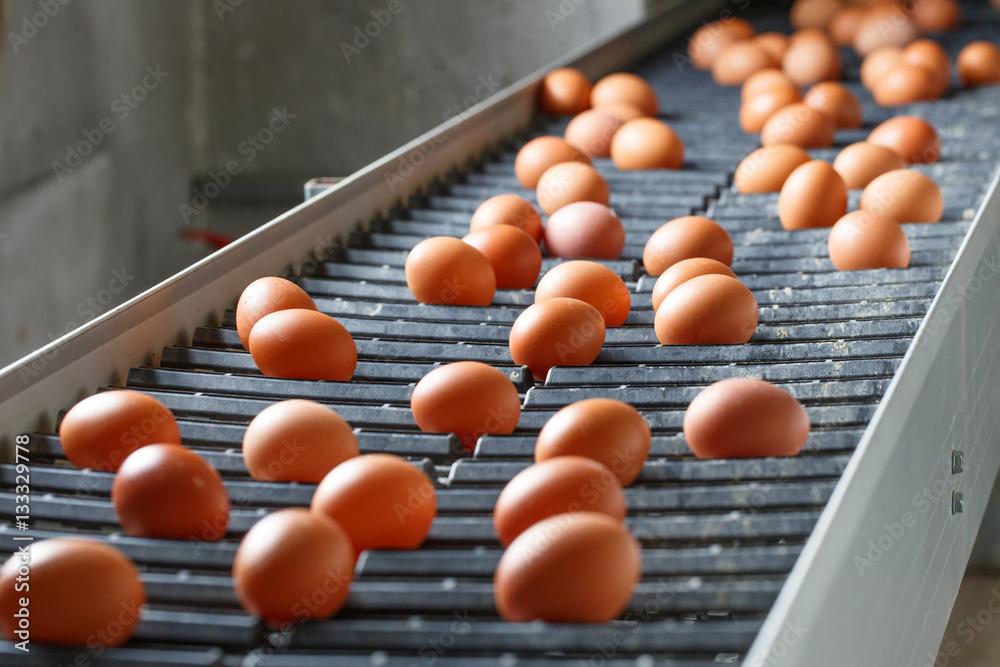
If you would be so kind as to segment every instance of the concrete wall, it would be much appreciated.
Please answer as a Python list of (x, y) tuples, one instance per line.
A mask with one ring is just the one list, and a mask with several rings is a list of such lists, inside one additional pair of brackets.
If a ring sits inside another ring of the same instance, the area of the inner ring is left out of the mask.
[[(300, 199), (303, 180), (318, 175), (346, 175), (443, 121), (448, 110), (511, 83), (566, 52), (635, 18), (641, 11), (643, 0), (398, 0), (200, 1), (194, 0), (9, 0), (0, 96), (0, 285), (0, 365), (7, 364), (208, 254), (208, 247), (179, 239), (180, 227), (213, 228), (238, 237)], [(236, 175), (223, 189), (197, 185), (203, 176), (221, 175), (228, 165)], [(287, 109), (287, 121), (275, 120), (274, 111)], [(77, 159), (66, 146), (89, 154)]]

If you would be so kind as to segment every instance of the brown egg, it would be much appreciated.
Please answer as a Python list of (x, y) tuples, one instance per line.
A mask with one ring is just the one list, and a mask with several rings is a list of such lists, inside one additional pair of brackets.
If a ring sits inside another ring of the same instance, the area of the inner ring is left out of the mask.
[(627, 607), (641, 575), (641, 551), (637, 542), (618, 519), (594, 512), (578, 512), (550, 517), (525, 530), (502, 555), (494, 576), (494, 595), (497, 611), (503, 619), (512, 622), (539, 620), (548, 622), (605, 623), (621, 615)]
[(734, 182), (738, 192), (746, 194), (750, 193), (779, 192), (784, 182), (794, 169), (811, 160), (807, 152), (798, 146), (790, 144), (777, 143), (763, 147), (752, 152), (740, 162), (735, 173)]
[(356, 553), (345, 530), (334, 521), (302, 508), (291, 508), (277, 511), (263, 518), (250, 528), (237, 549), (232, 568), (234, 588), (241, 605), (246, 611), (271, 623), (277, 623), (327, 618), (339, 611), (346, 601), (353, 581)]
[(407, 284), (417, 301), (425, 304), (487, 306), (492, 302), (496, 288), (496, 278), (489, 260), (477, 249), (454, 237), (432, 237), (417, 244), (409, 251), (404, 267)]
[(698, 394), (688, 407), (683, 420), (683, 432), (688, 445), (696, 457), (704, 459), (793, 456), (799, 453), (807, 440), (810, 429), (809, 416), (801, 403), (784, 390), (766, 381), (750, 378), (731, 378), (713, 384)]
[(312, 401), (296, 399), (277, 402), (261, 411), (250, 423), (243, 436), (242, 447), (243, 458), (251, 477), (255, 480), (318, 483), (331, 470), (344, 461), (359, 455), (359, 446), (351, 426), (331, 408)]
[(743, 84), (749, 76), (758, 71), (771, 67), (773, 63), (771, 56), (762, 48), (750, 40), (743, 40), (728, 45), (717, 55), (712, 64), (712, 73), (714, 81), (719, 85), (734, 86)]
[(581, 71), (571, 68), (561, 68), (551, 72), (544, 77), (539, 90), (539, 107), (542, 113), (554, 115), (575, 115), (589, 108), (590, 104), (591, 82)]
[(798, 167), (790, 174), (781, 189), (778, 202), (779, 219), (784, 229), (791, 230), (824, 227), (830, 227), (847, 212), (847, 189), (843, 180), (830, 164), (819, 160), (813, 160)]
[(136, 567), (128, 557), (112, 545), (93, 540), (76, 538), (55, 538), (26, 543), (30, 551), (14, 553), (0, 568), (0, 634), (9, 642), (25, 642), (28, 651), (38, 652), (37, 661), (28, 660), (23, 664), (55, 664), (55, 655), (44, 656), (43, 647), (34, 645), (54, 644), (108, 648), (120, 646), (129, 639), (140, 618), (146, 595)]
[(511, 329), (509, 339), (510, 353), (515, 364), (528, 366), (536, 381), (544, 381), (550, 368), (554, 366), (588, 366), (596, 359), (604, 343), (605, 327), (603, 316), (594, 306), (580, 300), (569, 298), (551, 298), (530, 306), (519, 315)]
[(935, 99), (940, 97), (946, 93), (949, 87), (951, 68), (951, 60), (944, 48), (937, 42), (927, 39), (918, 39), (903, 49), (901, 61), (905, 63), (925, 67), (933, 76), (933, 85), (930, 96)]
[(644, 80), (635, 74), (620, 72), (606, 76), (595, 84), (591, 94), (591, 105), (596, 108), (611, 104), (629, 104), (639, 109), (644, 114), (654, 118), (658, 113), (659, 103), (656, 95), (651, 86)]
[(924, 32), (942, 32), (954, 29), (961, 23), (961, 8), (957, 0), (920, 0), (912, 4), (912, 17), (920, 30)]
[(605, 158), (610, 156), (610, 149), (613, 136), (622, 127), (623, 123), (617, 116), (599, 109), (591, 109), (574, 117), (567, 126), (564, 136), (567, 142), (577, 148), (585, 155), (591, 158)]
[(774, 89), (782, 89), (797, 94), (801, 100), (801, 91), (798, 85), (793, 82), (779, 69), (770, 68), (756, 72), (745, 81), (741, 89), (741, 101), (745, 103), (763, 92)]
[(138, 537), (201, 541), (217, 541), (225, 536), (229, 519), (230, 501), (221, 477), (217, 470), (197, 454), (177, 444), (153, 444), (134, 451), (123, 463), (115, 475), (111, 496), (119, 522), (126, 533)]
[(921, 222), (934, 223), (940, 221), (944, 208), (944, 201), (940, 190), (934, 181), (922, 173), (907, 169), (901, 169), (888, 172), (877, 177), (862, 192), (860, 208), (869, 212), (887, 215), (900, 223), (910, 223)]
[(292, 308), (313, 310), (317, 309), (313, 300), (301, 287), (287, 280), (276, 277), (265, 277), (252, 282), (242, 293), (236, 309), (236, 324), (239, 337), (244, 348), (248, 349), (250, 330), (264, 316), (277, 311)]
[(728, 265), (732, 262), (733, 248), (732, 240), (726, 230), (710, 219), (699, 216), (684, 216), (667, 222), (655, 231), (646, 242), (643, 252), (643, 265), (649, 275), (658, 276), (675, 263), (693, 257), (708, 257)]
[[(470, 221), (470, 232), (476, 232), (496, 225), (507, 225), (516, 227), (527, 233), (537, 243), (542, 239), (542, 222), (540, 214), (527, 200), (512, 194), (502, 194), (491, 197), (478, 206)], [(553, 137), (542, 137), (533, 141), (543, 139), (556, 139)], [(518, 154), (519, 159), (525, 149)]]
[(837, 128), (861, 128), (861, 106), (857, 98), (844, 86), (837, 82), (822, 82), (812, 87), (804, 97), (803, 102), (808, 106), (828, 114), (833, 117)]
[(1000, 82), (1000, 48), (987, 41), (975, 41), (964, 47), (957, 58), (957, 69), (959, 78), (963, 86), (968, 87), (992, 85)]
[(127, 390), (104, 391), (83, 399), (67, 412), (59, 425), (59, 438), (67, 459), (77, 467), (114, 472), (130, 454), (141, 447), (155, 443), (181, 443), (181, 438), (177, 424), (171, 411), (159, 401), (143, 393)]
[(652, 293), (652, 303), (654, 311), (658, 308), (667, 294), (684, 282), (698, 276), (711, 274), (728, 276), (732, 278), (737, 277), (730, 267), (716, 260), (702, 257), (695, 257), (679, 261), (672, 265), (660, 275), (655, 284)]
[(938, 161), (940, 154), (940, 140), (933, 126), (923, 119), (912, 116), (898, 116), (885, 121), (872, 130), (866, 141), (889, 148), (901, 156), (908, 164), (919, 163), (933, 163)]
[(739, 121), (742, 130), (747, 133), (757, 133), (762, 130), (767, 120), (779, 110), (787, 106), (802, 101), (801, 93), (797, 89), (791, 90), (784, 88), (774, 88), (758, 94), (752, 98), (742, 103), (739, 113)]
[(493, 268), (496, 280), (496, 287), (500, 289), (527, 289), (532, 287), (537, 279), (541, 268), (542, 256), (539, 245), (528, 233), (517, 227), (509, 225), (497, 225), (469, 233), (461, 240), (480, 251), (487, 259)]
[(888, 148), (867, 142), (858, 142), (843, 148), (834, 161), (833, 166), (835, 170), (840, 175), (848, 189), (862, 189), (876, 177), (886, 172), (905, 167), (905, 161), (896, 153)]
[(784, 107), (772, 115), (766, 122), (761, 132), (761, 142), (763, 146), (780, 143), (796, 145), (805, 148), (820, 148), (832, 146), (836, 127), (834, 119), (830, 115), (812, 108), (802, 103), (795, 103)]
[(756, 30), (751, 23), (743, 19), (730, 16), (716, 21), (722, 25), (724, 29), (742, 39), (751, 39), (757, 34)]
[(592, 398), (575, 402), (557, 411), (544, 425), (537, 438), (534, 454), (536, 463), (564, 456), (580, 456), (599, 462), (612, 472), (623, 486), (630, 484), (638, 477), (649, 455), (651, 436), (650, 427), (640, 413), (628, 403), (606, 398)]
[(856, 52), (861, 56), (865, 56), (877, 48), (884, 46), (903, 47), (920, 36), (919, 29), (916, 24), (903, 8), (894, 4), (886, 4), (869, 9), (858, 28), (853, 45)]
[(829, 27), (829, 31), (834, 42), (840, 46), (852, 46), (858, 30), (865, 14), (865, 9), (853, 6), (844, 6), (832, 17)]
[(624, 123), (640, 118), (646, 117), (644, 113), (639, 109), (631, 104), (619, 103), (613, 103), (600, 106), (600, 110), (617, 118)]
[(586, 302), (598, 309), (604, 319), (606, 327), (617, 327), (623, 325), (630, 310), (630, 293), (624, 281), (611, 269), (601, 264), (590, 261), (568, 261), (553, 267), (543, 276), (535, 290), (535, 303), (551, 298), (573, 298)]
[(417, 466), (401, 457), (388, 454), (368, 454), (349, 459), (330, 472), (317, 487), (311, 503), (311, 511), (339, 524), (347, 534), (357, 554), (370, 549), (416, 549), (424, 542), (436, 516), (437, 506), (433, 481)]
[(891, 217), (861, 210), (848, 213), (839, 220), (831, 230), (828, 241), (829, 255), (835, 267), (842, 271), (887, 268), (904, 268), (908, 266), (910, 258), (910, 249), (909, 242), (901, 226)]
[(469, 361), (463, 361), (443, 365), (431, 371), (418, 382), (412, 393), (410, 403), (414, 419), (422, 431), (438, 433), (455, 433), (462, 441), (466, 449), (472, 450), (480, 437), (486, 434), (511, 434), (516, 427), (521, 411), (521, 401), (517, 389), (503, 372), (484, 363)]
[(725, 48), (735, 42), (746, 39), (735, 31), (728, 29), (726, 23), (722, 21), (716, 21), (704, 25), (693, 33), (688, 44), (688, 55), (695, 67), (704, 70), (710, 69), (717, 55)]
[(327, 315), (315, 311), (299, 309), (289, 309), (276, 312), (262, 318), (252, 329), (249, 343), (251, 355), (258, 368), (264, 375), (272, 377), (339, 381), (346, 382), (352, 377), (357, 364), (357, 348), (351, 335), (338, 321)]
[(840, 78), (842, 69), (840, 54), (836, 46), (826, 34), (821, 32), (804, 32), (799, 38), (793, 38), (782, 59), (782, 69), (793, 82), (801, 86), (811, 85), (821, 81), (836, 80)]
[(899, 106), (921, 101), (929, 101), (934, 99), (935, 80), (933, 74), (923, 66), (899, 63), (888, 72), (877, 82), (872, 91), (873, 96), (877, 104), (881, 106)]
[(624, 228), (616, 213), (605, 205), (589, 201), (576, 201), (561, 207), (550, 216), (544, 229), (545, 247), (548, 254), (554, 257), (598, 259), (618, 259), (624, 249), (625, 239)]
[[(542, 175), (547, 169), (561, 163), (574, 161), (589, 165), (591, 161), (577, 149), (560, 137), (550, 136), (543, 136), (530, 140), (519, 150), (515, 159), (515, 175), (521, 185), (527, 189), (534, 189)], [(519, 217), (524, 209), (514, 207), (509, 202), (505, 205), (513, 207), (513, 213), (509, 213), (505, 207), (497, 217), (505, 220), (510, 214)], [(516, 195), (498, 195), (483, 203), (480, 209), (488, 202), (501, 197), (512, 198)], [(531, 229), (524, 228), (528, 233), (532, 233)], [(539, 219), (539, 233), (541, 228), (541, 223)], [(518, 197), (522, 201), (526, 201)]]
[(607, 206), (610, 198), (610, 190), (606, 181), (592, 166), (578, 162), (566, 162), (552, 166), (543, 173), (538, 182), (536, 193), (539, 206), (545, 214), (551, 215), (564, 206), (575, 202), (590, 201)]
[(755, 330), (758, 320), (758, 307), (752, 292), (738, 280), (723, 275), (707, 274), (687, 280), (667, 294), (656, 311), (654, 325), (657, 338), (662, 345), (690, 345), (741, 344), (749, 342)]
[(616, 167), (621, 170), (676, 169), (680, 168), (683, 162), (684, 144), (670, 126), (658, 120), (650, 118), (640, 118), (625, 123), (612, 138), (610, 154)]
[(902, 48), (894, 46), (884, 46), (873, 50), (864, 57), (860, 71), (860, 77), (865, 89), (872, 90), (883, 77), (897, 65), (902, 62)]
[(840, 0), (795, 0), (790, 9), (789, 15), (792, 26), (796, 29), (813, 28), (825, 29), (830, 25), (834, 17), (842, 7)]
[(577, 456), (562, 456), (532, 465), (514, 476), (498, 497), (493, 513), (494, 528), (501, 544), (506, 547), (519, 535), (536, 523), (553, 516), (573, 512), (597, 512), (622, 521), (626, 514), (626, 498), (620, 482), (614, 474), (600, 463), (591, 459)]
[(788, 47), (788, 37), (782, 33), (776, 32), (768, 32), (756, 35), (751, 41), (768, 55), (771, 61), (771, 68), (779, 66), (782, 58)]

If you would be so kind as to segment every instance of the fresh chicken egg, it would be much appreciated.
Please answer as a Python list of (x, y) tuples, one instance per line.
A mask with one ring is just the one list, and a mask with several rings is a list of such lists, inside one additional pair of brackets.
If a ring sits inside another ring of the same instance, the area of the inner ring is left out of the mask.
[(288, 280), (276, 277), (266, 277), (254, 281), (246, 287), (240, 297), (236, 310), (236, 324), (239, 337), (244, 348), (248, 350), (250, 332), (255, 324), (263, 317), (279, 310), (290, 309), (302, 309), (317, 310), (313, 300), (302, 288)]
[(753, 43), (764, 51), (769, 57), (771, 62), (769, 67), (776, 67), (780, 65), (783, 56), (788, 47), (789, 40), (787, 36), (779, 32), (769, 32), (759, 34), (752, 38)]
[(732, 262), (733, 248), (731, 237), (717, 222), (701, 216), (685, 216), (665, 223), (652, 234), (644, 246), (643, 255), (643, 265), (649, 275), (658, 276), (672, 265), (684, 259), (695, 257), (708, 257), (728, 265)]
[(813, 108), (803, 103), (795, 103), (783, 107), (768, 118), (761, 131), (761, 142), (763, 146), (780, 143), (797, 145), (803, 148), (824, 148), (832, 145), (836, 126), (834, 119), (828, 114)]
[(441, 236), (423, 240), (411, 249), (407, 256), (404, 267), (407, 285), (418, 302), (427, 304), (477, 306), (491, 305), (496, 289), (496, 277), (490, 261), (477, 249), (459, 239)]
[(842, 7), (840, 0), (796, 0), (792, 4), (789, 13), (790, 22), (794, 28), (799, 29), (811, 28), (826, 29), (831, 23), (834, 17)]
[[(515, 175), (519, 183), (526, 189), (535, 189), (542, 175), (547, 169), (561, 163), (574, 161), (589, 165), (590, 159), (562, 138), (554, 136), (542, 136), (528, 141), (518, 152), (515, 158)], [(486, 201), (490, 202), (496, 200), (504, 202), (503, 206), (491, 203), (489, 219), (497, 217), (505, 220), (509, 215), (520, 216), (522, 210), (514, 206), (512, 198), (528, 203), (519, 197), (510, 194), (496, 196)], [(492, 207), (497, 207), (498, 212), (492, 212)], [(539, 218), (538, 229), (540, 234), (541, 222)], [(528, 233), (534, 235), (530, 229), (524, 228)], [(485, 201), (480, 208), (486, 205)]]
[(860, 72), (860, 76), (863, 86), (871, 91), (883, 77), (898, 64), (902, 61), (903, 48), (895, 46), (883, 46), (873, 50), (864, 57)]
[(788, 48), (782, 58), (782, 69), (793, 82), (801, 86), (811, 85), (820, 82), (840, 79), (842, 71), (842, 62), (838, 48), (826, 33), (813, 29), (807, 29), (793, 35)]
[(654, 311), (659, 307), (666, 295), (681, 284), (697, 276), (710, 274), (723, 275), (736, 278), (736, 274), (725, 264), (713, 259), (701, 257), (696, 257), (682, 260), (672, 265), (660, 275), (655, 284), (652, 293), (652, 303)]
[(625, 243), (625, 231), (620, 219), (614, 211), (604, 204), (591, 201), (577, 201), (565, 204), (550, 215), (544, 229), (545, 249), (551, 257), (598, 259), (618, 259), (623, 251)]
[(873, 97), (878, 105), (887, 107), (900, 106), (920, 101), (929, 101), (934, 99), (935, 82), (934, 75), (926, 67), (901, 62), (890, 70), (877, 82), (872, 90)]
[(734, 178), (734, 183), (739, 193), (747, 194), (769, 192), (779, 192), (786, 179), (794, 169), (811, 160), (807, 152), (800, 147), (792, 144), (776, 143), (757, 149), (746, 156), (737, 167)]
[(908, 164), (937, 162), (940, 156), (940, 139), (934, 127), (923, 119), (913, 116), (898, 116), (885, 121), (872, 130), (866, 141), (889, 148), (901, 156)]
[(571, 68), (561, 68), (551, 72), (544, 77), (539, 90), (539, 108), (544, 113), (554, 115), (575, 115), (589, 108), (590, 104), (591, 82), (581, 71)]
[(605, 158), (610, 157), (612, 139), (624, 123), (619, 117), (613, 114), (598, 108), (585, 111), (574, 117), (567, 126), (564, 135), (565, 140), (589, 158)]
[(596, 108), (611, 104), (628, 104), (634, 106), (647, 116), (654, 117), (658, 114), (659, 104), (656, 94), (650, 85), (640, 77), (632, 73), (619, 72), (604, 77), (594, 85), (591, 94), (591, 105)]
[(741, 102), (745, 103), (763, 92), (777, 88), (783, 89), (798, 94), (800, 101), (801, 97), (800, 87), (789, 79), (787, 75), (779, 69), (769, 68), (757, 72), (750, 76), (744, 83), (741, 89)]
[(918, 28), (924, 32), (944, 32), (958, 27), (962, 19), (961, 5), (955, 0), (921, 0), (912, 4), (912, 17)]
[(833, 118), (837, 128), (861, 128), (862, 118), (861, 105), (857, 98), (844, 86), (837, 82), (828, 81), (819, 83), (814, 86), (808, 91), (803, 99), (803, 104), (828, 114)]
[[(476, 232), (496, 225), (509, 225), (520, 229), (529, 235), (536, 243), (540, 242), (542, 235), (542, 222), (540, 214), (528, 201), (516, 195), (510, 194), (502, 194), (491, 197), (478, 206), (473, 215), (470, 222), (470, 232)], [(543, 137), (539, 139), (548, 139), (551, 137)]]
[(852, 46), (865, 14), (865, 9), (861, 7), (851, 6), (843, 6), (833, 17), (829, 26), (829, 32), (834, 42), (839, 46)]
[(625, 123), (615, 134), (611, 142), (610, 155), (616, 167), (621, 170), (678, 169), (683, 164), (684, 144), (674, 130), (667, 124), (653, 118), (639, 118)]
[(360, 455), (357, 439), (350, 425), (333, 409), (313, 401), (295, 399), (273, 403), (255, 416), (244, 433), (242, 444), (243, 459), (252, 478), (257, 480), (314, 483), (320, 482), (327, 473), (345, 460)]
[(550, 369), (555, 366), (588, 366), (596, 359), (604, 343), (606, 326), (601, 312), (590, 304), (575, 298), (549, 298), (530, 306), (519, 315), (512, 326), (509, 337), (509, 350), (515, 364), (528, 366), (536, 381), (544, 381)]
[(908, 169), (898, 169), (878, 176), (863, 190), (860, 202), (860, 208), (866, 211), (887, 215), (901, 223), (913, 223), (918, 222), (935, 223), (941, 220), (944, 208), (944, 201), (940, 190), (935, 182), (925, 174)]
[(588, 303), (598, 309), (604, 319), (606, 327), (617, 327), (623, 325), (630, 311), (630, 292), (622, 278), (608, 267), (592, 261), (577, 260), (562, 263), (549, 270), (539, 282), (535, 290), (535, 303), (552, 298), (574, 298)]
[(741, 344), (749, 342), (756, 328), (759, 316), (757, 303), (751, 291), (738, 280), (724, 275), (706, 274), (689, 279), (675, 288), (664, 298), (655, 314), (654, 327), (658, 341), (664, 345), (698, 345)]
[(742, 85), (751, 74), (773, 66), (773, 59), (765, 50), (751, 40), (745, 40), (732, 43), (724, 48), (713, 61), (711, 70), (714, 81), (719, 85), (728, 86)]
[(853, 45), (858, 55), (865, 56), (877, 48), (885, 46), (903, 47), (919, 37), (920, 31), (917, 25), (904, 8), (895, 4), (886, 4), (870, 8), (861, 22), (858, 28)]
[(992, 85), (1000, 83), (1000, 48), (990, 42), (979, 40), (966, 45), (959, 54), (957, 61), (957, 69), (959, 78), (963, 86), (970, 87)]
[(577, 202), (590, 201), (607, 207), (610, 199), (610, 190), (606, 181), (592, 166), (578, 162), (566, 162), (552, 166), (543, 173), (538, 182), (536, 189), (536, 195), (539, 206), (546, 215), (551, 215), (564, 206)]
[(757, 133), (761, 132), (767, 120), (779, 110), (787, 106), (802, 101), (802, 95), (797, 89), (793, 90), (782, 88), (774, 88), (760, 93), (741, 104), (739, 112), (739, 121), (741, 129), (746, 133)]
[(931, 99), (937, 99), (946, 93), (949, 87), (951, 72), (951, 60), (946, 51), (939, 43), (929, 39), (918, 39), (903, 49), (901, 61), (908, 64), (921, 66), (925, 68), (933, 75), (933, 87), (931, 91)]
[(486, 257), (493, 269), (498, 289), (527, 289), (533, 286), (538, 277), (542, 262), (542, 255), (539, 245), (528, 233), (517, 227), (510, 225), (495, 225), (470, 233), (461, 240), (476, 249)]
[(891, 149), (869, 142), (857, 142), (846, 147), (839, 153), (833, 163), (833, 168), (840, 175), (848, 189), (862, 189), (870, 183), (875, 177), (892, 170), (905, 168), (905, 162), (901, 156)]
[(839, 220), (831, 230), (828, 240), (828, 247), (830, 258), (837, 269), (843, 271), (888, 268), (904, 268), (909, 265), (910, 255), (910, 247), (908, 239), (900, 224), (889, 216), (861, 210), (848, 213)]
[(252, 358), (262, 373), (270, 377), (339, 381), (346, 382), (353, 376), (357, 363), (357, 348), (351, 334), (334, 318), (316, 311), (301, 309), (288, 309), (275, 312), (262, 318), (251, 331), (249, 345)]
[(789, 175), (781, 189), (778, 202), (779, 219), (783, 228), (787, 230), (792, 230), (831, 226), (846, 213), (848, 200), (847, 188), (842, 178), (828, 162), (813, 160), (798, 167)]

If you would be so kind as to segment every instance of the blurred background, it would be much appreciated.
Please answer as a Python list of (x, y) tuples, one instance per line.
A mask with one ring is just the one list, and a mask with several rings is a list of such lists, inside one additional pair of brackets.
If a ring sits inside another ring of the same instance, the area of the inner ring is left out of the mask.
[(347, 175), (558, 57), (639, 17), (645, 0), (434, 0), (299, 0), (294, 2), (227, 0), (86, 0), (7, 0), (0, 90), (0, 285), (0, 368), (110, 309), (302, 201), (302, 184), (311, 177)]

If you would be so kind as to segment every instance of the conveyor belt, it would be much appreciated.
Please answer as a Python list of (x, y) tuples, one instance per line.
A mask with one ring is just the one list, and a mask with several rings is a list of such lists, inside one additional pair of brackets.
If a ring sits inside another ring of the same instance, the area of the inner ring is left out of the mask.
[[(532, 298), (532, 291), (499, 291), (493, 305), (481, 308), (416, 305), (405, 285), (402, 269), (407, 250), (428, 235), (464, 235), (473, 209), (488, 196), (511, 191), (533, 199), (512, 177), (515, 151), (530, 135), (561, 134), (566, 119), (540, 118), (531, 132), (485, 155), (476, 165), (353, 235), (299, 281), (322, 310), (338, 318), (358, 341), (359, 369), (350, 384), (263, 378), (239, 343), (231, 310), (219, 325), (200, 328), (189, 345), (165, 348), (159, 367), (132, 368), (125, 385), (155, 395), (175, 412), (185, 442), (222, 472), (235, 506), (229, 534), (221, 543), (202, 544), (133, 538), (120, 534), (109, 498), (111, 474), (72, 469), (53, 434), (32, 434), (32, 529), (20, 535), (82, 534), (113, 542), (140, 565), (151, 603), (128, 646), (102, 653), (101, 664), (394, 665), (425, 664), (531, 666), (543, 660), (598, 660), (604, 665), (665, 664), (690, 667), (738, 660), (748, 649), (907, 349), (979, 207), (1000, 158), (1000, 88), (956, 92), (938, 103), (891, 111), (876, 107), (857, 81), (858, 60), (845, 50), (847, 83), (864, 103), (865, 129), (837, 132), (837, 147), (811, 153), (831, 161), (841, 146), (864, 139), (872, 126), (896, 113), (911, 112), (931, 120), (942, 136), (941, 163), (914, 167), (938, 181), (946, 202), (945, 218), (937, 225), (905, 225), (913, 252), (909, 269), (836, 273), (826, 253), (827, 230), (784, 232), (776, 219), (776, 195), (738, 195), (730, 187), (735, 166), (758, 142), (738, 130), (738, 89), (717, 88), (707, 73), (675, 67), (676, 42), (637, 70), (658, 90), (663, 114), (687, 144), (685, 168), (676, 172), (617, 172), (608, 159), (594, 162), (612, 186), (612, 203), (626, 226), (626, 247), (621, 260), (603, 262), (626, 280), (634, 295), (626, 326), (608, 330), (606, 345), (591, 368), (556, 368), (543, 386), (512, 361), (506, 344), (511, 323)], [(254, 482), (248, 477), (239, 451), (243, 430), (252, 417), (273, 401), (297, 397), (330, 404), (356, 428), (361, 450), (405, 455), (438, 480), (439, 516), (424, 547), (416, 552), (368, 552), (361, 558), (347, 608), (336, 618), (275, 632), (242, 613), (234, 598), (229, 571), (239, 537), (272, 508), (309, 504), (312, 485)], [(600, 626), (501, 623), (494, 612), (490, 582), (500, 551), (491, 526), (491, 509), (502, 485), (531, 461), (535, 435), (553, 411), (571, 402), (595, 395), (617, 398), (638, 406), (654, 430), (650, 461), (628, 493), (628, 526), (643, 544), (643, 579), (623, 620)], [(760, 324), (750, 345), (659, 348), (652, 327), (651, 278), (642, 273), (641, 251), (650, 233), (673, 216), (707, 214), (731, 231), (735, 247), (733, 268), (759, 300)], [(802, 455), (793, 459), (700, 461), (691, 457), (679, 432), (685, 406), (705, 384), (736, 375), (760, 376), (783, 386), (806, 405), (813, 431)], [(419, 433), (407, 405), (414, 383), (439, 363), (466, 359), (485, 361), (504, 370), (523, 394), (524, 412), (514, 435), (482, 437), (473, 455), (465, 455), (455, 436)], [(966, 29), (940, 37), (953, 56), (964, 43), (996, 32), (997, 15), (969, 9)], [(26, 664), (72, 664), (77, 652), (36, 646), (28, 657), (2, 643), (0, 658)], [(0, 502), (10, 507), (13, 468), (5, 464)], [(788, 29), (783, 18), (754, 17), (759, 29)]]

